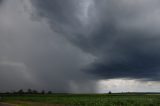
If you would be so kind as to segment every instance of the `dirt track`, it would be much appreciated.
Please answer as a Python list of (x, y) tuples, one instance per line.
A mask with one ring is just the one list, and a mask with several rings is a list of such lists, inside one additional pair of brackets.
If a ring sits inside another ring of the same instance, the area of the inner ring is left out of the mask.
[[(41, 103), (31, 102), (27, 102), (17, 101), (17, 104), (26, 104), (30, 106), (65, 106), (62, 104), (47, 104)], [(12, 104), (6, 103), (0, 103), (0, 106), (17, 106)]]
[(0, 106), (16, 106), (14, 105), (13, 105), (5, 103), (0, 103)]

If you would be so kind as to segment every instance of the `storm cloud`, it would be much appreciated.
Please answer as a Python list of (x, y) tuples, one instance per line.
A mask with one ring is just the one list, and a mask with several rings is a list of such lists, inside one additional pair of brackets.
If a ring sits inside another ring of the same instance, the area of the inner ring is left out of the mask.
[(159, 18), (160, 8), (159, 6), (160, 2), (157, 0), (149, 1), (151, 0), (136, 0), (132, 1), (124, 0), (103, 0), (99, 1), (93, 0), (70, 0), (66, 1), (62, 0), (61, 1), (55, 0), (54, 1), (48, 0), (45, 1), (41, 0), (32, 1), (36, 9), (37, 15), (42, 18), (45, 18), (49, 23), (53, 30), (58, 32), (58, 33), (66, 38), (75, 45), (85, 52), (95, 56), (96, 60), (83, 70), (84, 71), (89, 74), (92, 74), (100, 78), (108, 79), (113, 78), (134, 78), (151, 80), (155, 80), (160, 81), (159, 77), (160, 73), (159, 71), (160, 59), (160, 38), (159, 34), (160, 34), (159, 28), (160, 26), (160, 22)]
[[(0, 83), (1, 85), (0, 90), (5, 91), (9, 90), (26, 89), (30, 88), (40, 90), (44, 89), (45, 90), (51, 90), (55, 92), (69, 92), (73, 91), (69, 88), (74, 85), (74, 92), (94, 92), (95, 90), (94, 84), (88, 83), (88, 87), (84, 87), (80, 89), (80, 85), (83, 86), (83, 81), (87, 82), (93, 82), (88, 80), (85, 74), (81, 72), (81, 68), (93, 61), (93, 56), (89, 54), (83, 52), (78, 48), (68, 42), (65, 38), (61, 37), (55, 32), (51, 30), (46, 22), (42, 20), (40, 21), (33, 21), (35, 20), (31, 15), (33, 10), (30, 2), (28, 1), (14, 0), (16, 1), (6, 0), (3, 4), (0, 10), (0, 51)], [(79, 84), (76, 83), (79, 82)]]
[(126, 0), (99, 0), (101, 1), (93, 0), (27, 0), (29, 1), (21, 0), (5, 0), (7, 1), (0, 0), (0, 83), (1, 85), (0, 90), (23, 89), (31, 88), (40, 90), (44, 89), (48, 90), (52, 90), (56, 92), (97, 92), (97, 81), (101, 80), (118, 79), (124, 78), (148, 81), (159, 81), (160, 71), (160, 29), (159, 31), (160, 23), (160, 4), (159, 0), (136, 0), (132, 1)]

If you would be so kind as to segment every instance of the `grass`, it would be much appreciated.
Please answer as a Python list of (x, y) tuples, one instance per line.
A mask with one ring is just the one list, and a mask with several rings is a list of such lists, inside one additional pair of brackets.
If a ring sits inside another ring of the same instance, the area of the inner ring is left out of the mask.
[[(26, 94), (22, 95), (12, 95), (4, 96), (2, 101), (5, 102), (20, 104), (17, 106), (44, 106), (45, 103), (45, 106), (160, 106), (160, 95), (156, 95), (134, 94), (110, 94), (112, 95), (104, 94), (48, 94), (44, 95), (36, 94), (35, 95), (33, 94), (31, 95)], [(55, 105), (50, 105), (53, 104)]]

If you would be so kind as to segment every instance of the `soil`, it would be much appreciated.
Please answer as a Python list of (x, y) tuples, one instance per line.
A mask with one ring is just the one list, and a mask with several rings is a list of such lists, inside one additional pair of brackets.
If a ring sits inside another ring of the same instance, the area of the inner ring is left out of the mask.
[(0, 103), (0, 106), (16, 106), (11, 104), (5, 103)]

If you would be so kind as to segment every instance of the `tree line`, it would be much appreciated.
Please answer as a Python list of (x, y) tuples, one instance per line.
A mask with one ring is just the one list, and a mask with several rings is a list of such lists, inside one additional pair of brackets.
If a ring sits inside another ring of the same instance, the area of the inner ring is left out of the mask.
[(26, 90), (21, 89), (16, 91), (0, 92), (0, 94), (52, 94), (53, 92), (52, 91), (48, 91), (42, 90), (43, 91), (38, 91), (34, 89), (29, 89), (25, 91)]

